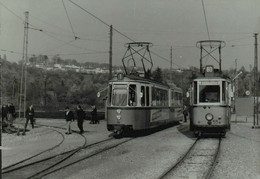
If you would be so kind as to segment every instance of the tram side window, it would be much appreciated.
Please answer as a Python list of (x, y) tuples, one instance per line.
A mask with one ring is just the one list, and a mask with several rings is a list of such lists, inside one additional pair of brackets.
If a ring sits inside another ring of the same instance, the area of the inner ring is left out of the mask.
[(178, 105), (182, 105), (183, 98), (182, 93), (178, 93)]
[(136, 106), (137, 104), (136, 88), (136, 85), (129, 85), (129, 96), (128, 105), (131, 106)]
[(173, 101), (174, 106), (178, 105), (178, 95), (175, 91), (174, 94), (174, 98), (173, 96), (174, 103)]
[(156, 88), (152, 87), (152, 106), (156, 106), (156, 97), (157, 93)]
[(171, 91), (171, 106), (175, 105), (174, 104), (174, 93), (175, 92)]
[(150, 95), (149, 88), (147, 85), (146, 90), (146, 106), (150, 106), (150, 97), (149, 99)]
[(108, 92), (108, 97), (107, 104), (110, 105), (111, 103), (112, 87), (112, 85), (109, 85)]
[(173, 92), (172, 93), (172, 104), (173, 106), (177, 106), (182, 105), (182, 94), (181, 93)]
[(125, 85), (119, 85), (121, 86), (117, 85), (119, 86), (114, 86), (114, 88), (112, 94), (112, 105), (117, 106), (126, 106), (127, 102), (127, 86)]
[(220, 86), (218, 85), (200, 85), (199, 88), (200, 91), (199, 92), (200, 100), (199, 98), (200, 102), (212, 103), (216, 102), (220, 102)]
[(164, 90), (164, 106), (168, 106), (169, 105), (168, 100), (169, 102), (168, 98), (169, 99), (168, 93), (169, 92)]
[(226, 85), (225, 81), (222, 81), (222, 102), (225, 103), (226, 103)]
[(167, 90), (160, 89), (156, 88), (152, 88), (152, 106), (164, 106), (168, 105), (168, 95)]
[(194, 97), (194, 104), (197, 104), (197, 82), (195, 80), (194, 85), (194, 95), (193, 93)]
[(143, 86), (141, 86), (141, 95), (142, 93), (141, 100), (141, 106), (145, 106), (145, 87)]

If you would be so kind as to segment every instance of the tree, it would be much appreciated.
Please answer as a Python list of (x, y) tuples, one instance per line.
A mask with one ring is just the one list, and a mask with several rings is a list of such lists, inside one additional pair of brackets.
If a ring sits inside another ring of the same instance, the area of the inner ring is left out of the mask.
[(153, 72), (152, 76), (154, 80), (161, 82), (163, 81), (162, 72), (162, 71), (158, 66), (154, 72)]

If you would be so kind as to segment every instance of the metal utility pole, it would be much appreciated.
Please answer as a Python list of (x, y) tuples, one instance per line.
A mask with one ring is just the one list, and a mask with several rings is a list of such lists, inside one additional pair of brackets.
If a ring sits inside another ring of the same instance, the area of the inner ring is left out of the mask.
[(109, 54), (109, 79), (112, 79), (112, 41), (113, 31), (113, 27), (111, 24), (110, 29), (110, 39)]
[[(0, 68), (1, 77), (0, 75), (1, 79), (1, 87), (0, 85), (1, 89), (1, 107), (3, 107), (3, 91), (2, 93), (3, 89), (3, 83), (2, 72), (2, 68), (3, 70), (2, 65), (3, 65), (2, 62), (1, 55), (0, 58), (0, 66), (1, 70)], [(1, 117), (0, 126), (0, 147), (2, 147), (2, 127), (3, 117)], [(2, 149), (0, 149), (0, 179), (2, 179)]]
[(1, 106), (3, 106), (3, 84), (2, 86), (3, 80), (2, 75), (2, 71), (3, 67), (2, 69), (3, 61), (3, 59), (2, 59), (0, 54), (0, 66), (1, 70), (0, 68), (1, 72), (0, 70), (1, 76)]
[[(235, 92), (234, 103), (234, 110), (236, 113), (236, 103), (238, 95), (238, 82), (235, 78), (234, 81), (235, 85), (234, 83), (235, 87), (235, 91), (234, 94)], [(237, 75), (237, 59), (235, 59), (235, 75)]]
[(171, 51), (170, 55), (171, 63), (171, 67), (170, 68), (172, 72), (172, 59), (173, 61), (172, 56), (172, 50), (173, 50), (171, 45)]
[[(20, 90), (19, 101), (19, 119), (21, 119), (22, 103), (22, 99), (24, 103), (23, 109), (24, 117), (25, 119), (26, 101), (26, 94), (27, 86), (26, 88), (27, 76), (27, 59), (28, 41), (28, 24), (29, 26), (28, 19), (29, 13), (27, 10), (25, 13), (24, 31), (23, 49), (22, 65), (21, 78)], [(20, 130), (18, 127), (17, 135), (19, 135)]]
[(258, 56), (257, 49), (258, 51), (257, 47), (258, 45), (257, 41), (257, 37), (258, 33), (256, 33), (254, 34), (255, 40), (255, 48), (254, 55), (255, 53), (254, 58), (254, 120), (253, 127), (256, 127), (256, 124), (258, 127), (258, 105), (259, 107), (258, 100), (258, 94), (257, 96), (258, 88), (258, 83), (257, 85), (258, 81)]
[(24, 119), (25, 117), (26, 104), (27, 84), (26, 86), (27, 82), (27, 62), (28, 54), (27, 56), (28, 46), (28, 26), (29, 22), (28, 24), (29, 13), (27, 10), (25, 13), (25, 17), (24, 32), (24, 36), (23, 53), (25, 65), (24, 74)]

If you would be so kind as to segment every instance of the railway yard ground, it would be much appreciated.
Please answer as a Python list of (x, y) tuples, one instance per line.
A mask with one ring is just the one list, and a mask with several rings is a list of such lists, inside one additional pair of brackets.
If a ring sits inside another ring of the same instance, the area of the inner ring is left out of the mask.
[[(197, 153), (189, 154), (185, 157), (183, 157), (194, 143), (196, 139), (190, 131), (188, 123), (182, 123), (160, 130), (148, 132), (142, 135), (138, 134), (138, 137), (128, 136), (117, 139), (113, 138), (111, 134), (106, 128), (106, 121), (102, 120), (99, 124), (89, 124), (89, 120), (84, 122), (84, 129), (86, 132), (81, 135), (77, 132), (78, 129), (76, 121), (72, 123), (73, 134), (69, 135), (65, 135), (65, 120), (59, 119), (39, 119), (36, 120), (36, 128), (32, 129), (28, 127), (29, 131), (24, 135), (9, 134), (3, 133), (2, 138), (3, 149), (2, 154), (3, 178), (79, 178), (120, 179), (125, 178), (134, 179), (138, 178), (142, 179), (173, 178), (188, 178), (193, 179), (202, 177), (207, 169), (202, 165), (208, 162), (208, 165), (211, 165), (210, 161), (214, 154), (216, 149), (218, 138), (210, 137), (200, 139), (202, 143), (197, 143)], [(237, 116), (233, 115), (231, 129), (221, 141), (220, 149), (210, 177), (214, 179), (246, 179), (255, 179), (260, 178), (260, 129), (252, 129), (253, 117)], [(71, 152), (66, 159), (57, 158), (51, 162), (47, 163), (45, 159), (63, 153), (67, 151)], [(180, 165), (164, 176), (178, 161), (187, 165)], [(47, 169), (42, 173), (38, 172), (45, 168)], [(12, 164), (16, 164), (17, 166), (10, 167)], [(28, 165), (26, 169), (21, 166)], [(189, 158), (189, 160), (185, 159), (181, 161), (182, 158)], [(32, 162), (42, 161), (37, 164)]]

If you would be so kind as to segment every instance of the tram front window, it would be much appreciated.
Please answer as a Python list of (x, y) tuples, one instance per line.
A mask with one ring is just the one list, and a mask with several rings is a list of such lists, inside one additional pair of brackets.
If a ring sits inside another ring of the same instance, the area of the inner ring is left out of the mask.
[(216, 103), (220, 102), (220, 86), (218, 85), (200, 85), (199, 90), (199, 102), (206, 103)]
[(127, 104), (127, 86), (125, 85), (119, 85), (121, 86), (117, 85), (119, 86), (115, 86), (113, 90), (112, 97), (112, 105), (117, 106), (126, 106)]
[(129, 98), (128, 105), (131, 106), (136, 106), (137, 105), (137, 101), (136, 96), (137, 98), (136, 91), (136, 85), (129, 85)]

